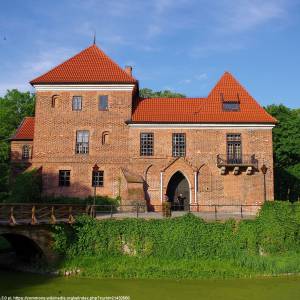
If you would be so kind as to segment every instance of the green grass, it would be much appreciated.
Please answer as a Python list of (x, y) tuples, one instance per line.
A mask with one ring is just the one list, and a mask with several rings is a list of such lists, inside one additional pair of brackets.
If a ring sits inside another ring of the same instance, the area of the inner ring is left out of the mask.
[(300, 273), (300, 203), (292, 205), (281, 202), (269, 202), (264, 204), (259, 216), (254, 220), (215, 222), (207, 223), (195, 216), (190, 214), (177, 218), (168, 218), (160, 220), (128, 219), (117, 220), (113, 219), (105, 220), (96, 220), (89, 217), (80, 217), (73, 226), (55, 226), (54, 241), (54, 248), (66, 256), (60, 268), (65, 269), (81, 268), (83, 276), (103, 278), (184, 278), (188, 279), (205, 278), (240, 278), (264, 275), (276, 275), (290, 273)]
[(268, 257), (250, 256), (246, 256), (237, 260), (229, 259), (173, 259), (166, 259), (151, 257), (139, 257), (119, 256), (111, 257), (107, 256), (77, 257), (65, 260), (60, 267), (61, 271), (79, 269), (81, 270), (80, 276), (84, 277), (103, 278), (122, 278), (126, 279), (130, 278), (149, 279), (161, 278), (178, 279), (198, 279), (213, 278), (217, 279), (224, 278), (247, 278), (261, 276), (270, 276), (291, 273), (300, 273), (300, 256), (296, 254), (288, 254), (290, 255)]
[(11, 296), (97, 296), (101, 297), (118, 296), (129, 296), (131, 300), (174, 300), (189, 299), (196, 300), (200, 299), (211, 300), (219, 299), (226, 300), (270, 300), (299, 299), (300, 295), (300, 277), (264, 278), (254, 279), (200, 280), (171, 280), (161, 279), (157, 280), (143, 279), (104, 279), (52, 277), (41, 275), (26, 274), (18, 273), (0, 272), (0, 295)]

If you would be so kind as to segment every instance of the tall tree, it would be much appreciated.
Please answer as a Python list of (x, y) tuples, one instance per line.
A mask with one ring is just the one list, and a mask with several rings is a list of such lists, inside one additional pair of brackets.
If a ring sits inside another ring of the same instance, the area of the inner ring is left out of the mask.
[(278, 123), (273, 130), (274, 158), (275, 184), (275, 197), (280, 200), (286, 200), (295, 201), (300, 199), (300, 109), (290, 109), (282, 105), (271, 105), (265, 108), (269, 113), (277, 119)]
[(26, 116), (30, 116), (34, 115), (35, 99), (35, 95), (29, 92), (21, 92), (15, 89), (13, 90), (9, 90), (4, 97), (0, 97), (0, 201), (8, 192), (9, 168), (9, 139), (15, 131), (18, 126), (22, 120)]

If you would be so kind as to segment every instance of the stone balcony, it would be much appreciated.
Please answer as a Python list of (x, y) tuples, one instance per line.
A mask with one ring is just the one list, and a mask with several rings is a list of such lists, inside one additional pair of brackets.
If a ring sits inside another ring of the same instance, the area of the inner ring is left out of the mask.
[(226, 154), (223, 155), (219, 154), (217, 156), (217, 166), (220, 170), (220, 174), (223, 175), (227, 174), (229, 171), (233, 171), (233, 174), (236, 175), (240, 174), (240, 172), (246, 171), (246, 174), (249, 175), (253, 174), (254, 171), (258, 170), (258, 161), (255, 157), (255, 154), (248, 154), (250, 155), (245, 154), (237, 157), (231, 157)]

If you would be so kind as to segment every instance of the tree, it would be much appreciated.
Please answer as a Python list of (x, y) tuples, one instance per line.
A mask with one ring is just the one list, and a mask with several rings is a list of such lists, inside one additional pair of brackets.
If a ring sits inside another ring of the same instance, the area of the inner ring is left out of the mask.
[(277, 199), (295, 201), (300, 199), (300, 109), (290, 109), (281, 104), (282, 105), (271, 105), (265, 108), (267, 111), (279, 121), (273, 131), (274, 158), (275, 184), (275, 196)]
[(152, 89), (146, 88), (142, 88), (144, 89), (140, 89), (139, 93), (141, 98), (157, 98), (185, 98), (186, 96), (184, 94), (173, 92), (169, 90), (157, 91), (153, 91)]
[(0, 200), (8, 194), (9, 188), (9, 139), (13, 134), (25, 116), (30, 116), (34, 115), (35, 99), (35, 95), (29, 92), (21, 92), (15, 89), (13, 90), (9, 90), (4, 97), (0, 97)]

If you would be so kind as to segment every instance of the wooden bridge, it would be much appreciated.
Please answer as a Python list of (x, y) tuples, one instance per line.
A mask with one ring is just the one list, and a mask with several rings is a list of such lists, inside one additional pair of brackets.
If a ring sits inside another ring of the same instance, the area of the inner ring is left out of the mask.
[[(27, 204), (0, 204), (0, 225), (27, 225), (48, 224), (67, 223), (71, 224), (75, 222), (76, 217), (80, 215), (89, 215), (98, 219), (112, 218), (143, 218), (148, 219), (153, 218), (155, 219), (163, 217), (163, 205), (155, 205), (150, 208), (143, 204), (127, 205), (95, 205), (73, 204), (54, 204), (31, 203)], [(185, 214), (189, 212), (208, 221), (217, 220), (225, 220), (229, 218), (241, 219), (246, 218), (254, 218), (262, 205), (246, 205), (242, 204), (222, 205), (211, 205), (191, 204), (183, 207), (172, 206), (172, 216), (177, 217)]]
[(29, 224), (33, 225), (40, 224), (72, 223), (75, 221), (75, 217), (79, 215), (90, 214), (91, 212), (91, 206), (87, 205), (55, 204), (0, 204), (0, 224), (4, 225), (24, 225)]

